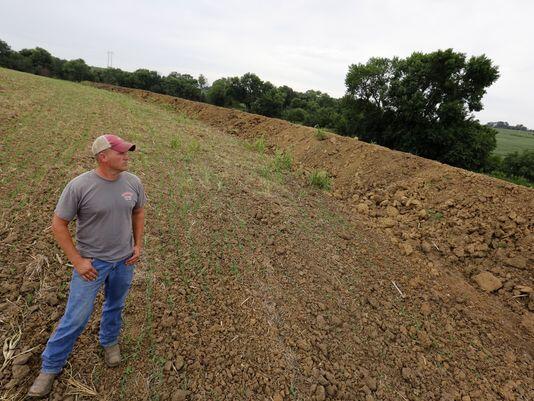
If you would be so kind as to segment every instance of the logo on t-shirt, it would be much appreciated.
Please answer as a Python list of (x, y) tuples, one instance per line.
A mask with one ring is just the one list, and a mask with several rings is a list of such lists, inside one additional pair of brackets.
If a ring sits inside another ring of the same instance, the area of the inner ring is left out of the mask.
[(127, 201), (131, 201), (132, 199), (133, 193), (131, 192), (125, 192), (120, 195)]

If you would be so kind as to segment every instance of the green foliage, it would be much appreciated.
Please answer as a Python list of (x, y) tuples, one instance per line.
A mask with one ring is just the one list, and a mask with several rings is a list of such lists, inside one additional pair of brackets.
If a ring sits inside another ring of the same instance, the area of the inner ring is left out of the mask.
[(529, 132), (534, 132), (534, 130), (530, 130), (525, 126), (522, 124), (511, 125), (507, 122), (499, 121), (495, 122), (488, 122), (486, 125), (496, 129), (498, 130), (502, 129), (518, 131)]
[(50, 76), (52, 68), (52, 56), (49, 52), (42, 48), (38, 47), (34, 49), (23, 49), (18, 53), (22, 56), (28, 59), (31, 64), (32, 68), (31, 72), (39, 75)]
[(131, 73), (122, 70), (117, 68), (106, 68), (92, 67), (92, 71), (95, 81), (113, 85), (126, 86), (130, 84), (130, 77)]
[(534, 151), (527, 149), (520, 153), (518, 152), (514, 152), (506, 155), (504, 158), (498, 155), (493, 155), (489, 158), (486, 166), (481, 171), (497, 178), (503, 179), (520, 185), (530, 186), (534, 186)]
[(14, 69), (30, 73), (47, 76), (56, 76), (61, 77), (61, 65), (64, 61), (52, 56), (48, 51), (42, 48), (38, 47), (34, 49), (23, 49), (19, 52), (13, 51), (6, 42), (0, 40), (0, 66)]
[(180, 74), (176, 72), (171, 72), (169, 75), (161, 80), (161, 84), (162, 92), (168, 95), (197, 101), (202, 99), (202, 95), (201, 86), (198, 80), (197, 80), (188, 74)]
[(387, 108), (391, 107), (390, 90), (397, 66), (398, 62), (397, 58), (392, 59), (382, 58), (372, 58), (365, 64), (351, 65), (345, 81), (347, 88), (347, 93), (356, 99), (361, 99), (366, 101), (381, 109)]
[(443, 219), (444, 216), (442, 212), (439, 211), (429, 210), (429, 218), (432, 220), (439, 220)]
[(501, 171), (494, 171), (488, 174), (492, 176), (515, 184), (524, 186), (532, 188), (534, 188), (534, 182), (528, 180), (522, 177), (514, 176), (510, 176), (506, 174)]
[(248, 73), (240, 77), (234, 77), (222, 78), (213, 82), (212, 86), (206, 91), (206, 98), (208, 102), (219, 106), (236, 108), (270, 117), (282, 118), (292, 122), (312, 126), (316, 125), (333, 129), (338, 129), (341, 114), (339, 101), (324, 93), (317, 91), (308, 91), (304, 93), (295, 92), (287, 86), (277, 87), (268, 81), (264, 83), (256, 74)]
[(292, 159), (290, 154), (278, 150), (275, 152), (275, 156), (273, 162), (273, 169), (274, 171), (279, 173), (291, 171), (292, 165)]
[(8, 58), (13, 52), (10, 47), (5, 41), (1, 40), (0, 41), (0, 61), (2, 61)]
[(260, 96), (252, 103), (250, 111), (259, 114), (269, 117), (280, 117), (282, 112), (282, 108), (285, 100), (284, 93), (280, 91), (267, 81), (264, 85), (263, 91)]
[(270, 179), (274, 179), (281, 182), (284, 178), (285, 174), (291, 172), (292, 166), (292, 158), (289, 153), (277, 150), (271, 162), (267, 165), (260, 168), (259, 171), (260, 175), (266, 178)]
[(170, 144), (171, 148), (176, 150), (181, 148), (182, 144), (181, 139), (177, 137), (172, 139)]
[(219, 106), (225, 107), (229, 105), (231, 101), (228, 93), (229, 83), (227, 78), (223, 78), (217, 80), (213, 82), (212, 86), (208, 89), (207, 94), (207, 99), (209, 103)]
[(471, 113), (482, 109), (481, 100), (486, 90), (498, 77), (498, 69), (484, 55), (467, 59), (464, 54), (448, 49), (426, 54), (414, 53), (405, 59), (372, 58), (365, 64), (350, 65), (346, 79), (347, 95), (343, 100), (344, 115), (341, 121), (342, 132), (349, 135), (357, 135), (362, 139), (454, 165), (470, 169), (478, 169), (484, 166), (495, 145), (495, 131), (481, 125), (471, 117)]
[(484, 167), (480, 169), (480, 172), (487, 173), (491, 173), (489, 172), (500, 170), (502, 166), (502, 157), (498, 155), (494, 154), (493, 154), (488, 157), (488, 158), (486, 163)]
[(534, 182), (534, 151), (526, 150), (521, 153), (514, 152), (505, 156), (502, 163), (502, 172), (510, 176), (522, 177), (531, 182)]
[(434, 159), (440, 160), (452, 165), (459, 166), (470, 170), (477, 171), (483, 169), (488, 163), (492, 153), (496, 146), (495, 131), (492, 129), (481, 125), (477, 123), (471, 123), (467, 122), (462, 128), (459, 124), (456, 128), (450, 128), (446, 130), (445, 137), (448, 140), (442, 145), (448, 147), (447, 151), (439, 152), (432, 152)]
[(157, 92), (161, 92), (161, 81), (162, 79), (158, 72), (154, 71), (150, 71), (146, 69), (139, 69), (133, 72), (135, 73), (129, 75), (128, 84), (129, 82), (129, 87)]
[(68, 80), (75, 81), (91, 80), (93, 76), (89, 67), (83, 59), (79, 59), (67, 61), (63, 64), (62, 73), (63, 77)]
[(8, 44), (4, 41), (0, 40), (0, 66), (4, 67), (9, 68), (17, 69), (14, 64), (14, 55), (19, 53), (13, 51)]
[(198, 140), (194, 139), (189, 142), (187, 149), (190, 154), (195, 154), (199, 152), (201, 148), (200, 142)]
[(246, 110), (250, 112), (252, 109), (252, 104), (258, 99), (259, 99), (263, 92), (263, 87), (264, 85), (260, 78), (255, 74), (251, 73), (246, 73), (238, 81), (234, 81), (236, 94), (237, 94), (236, 100), (237, 100), (245, 104)]
[(316, 128), (315, 133), (315, 138), (319, 140), (320, 141), (324, 140), (328, 137), (327, 136), (326, 132), (322, 129), (320, 128)]
[(200, 74), (197, 80), (199, 89), (201, 90), (205, 90), (208, 86), (208, 81), (206, 77), (202, 74)]
[(310, 185), (320, 189), (326, 190), (330, 190), (331, 188), (331, 179), (327, 171), (323, 170), (315, 170), (310, 173), (309, 178), (309, 183)]
[(252, 142), (253, 143), (247, 142), (246, 141), (246, 145), (248, 149), (257, 151), (259, 153), (263, 154), (265, 151), (266, 147), (266, 143), (264, 137), (260, 137)]
[(308, 114), (305, 109), (298, 107), (297, 108), (293, 108), (289, 109), (283, 111), (282, 116), (282, 118), (291, 122), (299, 124), (304, 124), (308, 119)]

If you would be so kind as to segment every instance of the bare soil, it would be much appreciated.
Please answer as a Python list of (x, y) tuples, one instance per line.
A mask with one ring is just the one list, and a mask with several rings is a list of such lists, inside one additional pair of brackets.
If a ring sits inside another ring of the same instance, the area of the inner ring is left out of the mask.
[[(0, 69), (0, 171), (2, 218), (0, 222), (1, 340), (14, 348), (0, 376), (3, 399), (21, 399), (38, 371), (40, 352), (63, 311), (71, 269), (49, 233), (49, 220), (60, 192), (69, 179), (94, 166), (88, 154), (91, 139), (109, 129), (137, 142), (141, 151), (133, 155), (132, 170), (142, 178), (149, 196), (145, 252), (129, 296), (122, 342), (124, 362), (118, 369), (106, 369), (97, 341), (99, 307), (48, 399), (218, 400), (530, 400), (534, 386), (533, 253), (533, 190), (333, 134), (320, 142), (312, 129), (281, 121), (140, 91), (107, 86), (120, 94)], [(326, 169), (334, 180), (332, 192), (317, 190), (308, 184), (308, 174), (315, 169)], [(292, 172), (281, 172), (272, 167), (277, 148), (292, 154)], [(262, 136), (271, 150), (266, 156), (252, 149), (254, 140)]]

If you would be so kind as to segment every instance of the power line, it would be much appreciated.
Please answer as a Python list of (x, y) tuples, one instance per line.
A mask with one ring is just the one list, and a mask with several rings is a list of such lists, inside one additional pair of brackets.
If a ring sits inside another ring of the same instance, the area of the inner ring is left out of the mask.
[(113, 67), (113, 54), (115, 54), (111, 51), (107, 51), (107, 66), (108, 68)]

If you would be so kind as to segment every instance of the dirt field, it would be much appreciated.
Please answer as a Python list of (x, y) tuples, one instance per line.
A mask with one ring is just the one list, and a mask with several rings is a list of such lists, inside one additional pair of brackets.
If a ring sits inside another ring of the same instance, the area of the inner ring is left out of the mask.
[[(130, 169), (142, 178), (149, 196), (145, 252), (128, 299), (122, 343), (125, 361), (118, 369), (106, 369), (97, 341), (99, 305), (49, 399), (156, 400), (531, 400), (534, 389), (533, 190), (331, 134), (319, 141), (314, 130), (263, 117), (124, 88), (107, 88), (121, 93), (0, 69), (0, 205), (1, 341), (7, 345), (0, 380), (2, 399), (22, 399), (39, 367), (39, 354), (63, 311), (71, 268), (54, 242), (49, 228), (51, 214), (61, 191), (68, 180), (94, 166), (89, 153), (91, 140), (102, 132), (114, 131), (139, 145)], [(322, 191), (310, 185), (308, 176), (317, 169), (327, 170), (332, 178), (332, 191)]]

